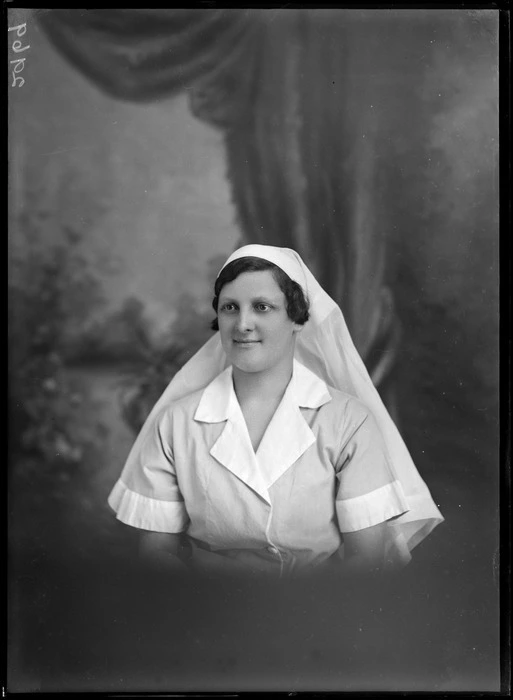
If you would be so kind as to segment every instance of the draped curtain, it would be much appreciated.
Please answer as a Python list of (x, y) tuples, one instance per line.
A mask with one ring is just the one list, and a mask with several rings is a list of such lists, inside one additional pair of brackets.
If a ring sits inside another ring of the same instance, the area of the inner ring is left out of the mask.
[(392, 295), (386, 283), (386, 232), (382, 221), (378, 221), (376, 167), (380, 138), (379, 119), (365, 100), (372, 102), (372, 85), (362, 71), (359, 40), (345, 11), (258, 9), (96, 10), (38, 10), (39, 24), (59, 52), (82, 73), (110, 95), (129, 101), (149, 101), (188, 91), (192, 113), (223, 131), (230, 184), (244, 242), (289, 246), (300, 253), (328, 293), (341, 305), (355, 342), (376, 384), (384, 382), (393, 364), (398, 340), (398, 325)]

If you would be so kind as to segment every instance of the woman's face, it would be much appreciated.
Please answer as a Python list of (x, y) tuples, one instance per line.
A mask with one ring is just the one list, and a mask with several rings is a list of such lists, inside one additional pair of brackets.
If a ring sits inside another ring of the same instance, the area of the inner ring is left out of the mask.
[(288, 365), (293, 359), (296, 333), (302, 329), (301, 325), (295, 323), (288, 317), (286, 308), (287, 304), (286, 299), (270, 270), (242, 273), (233, 281), (224, 285), (219, 295), (218, 312), (218, 321), (222, 345), (231, 364), (243, 372), (263, 372), (275, 368), (281, 364)]

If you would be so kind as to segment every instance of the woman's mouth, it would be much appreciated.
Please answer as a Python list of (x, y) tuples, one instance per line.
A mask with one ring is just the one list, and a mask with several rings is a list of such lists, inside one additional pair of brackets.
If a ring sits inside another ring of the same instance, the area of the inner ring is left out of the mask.
[(241, 347), (248, 347), (253, 346), (259, 343), (261, 341), (257, 340), (240, 340), (234, 339), (233, 342), (237, 345)]

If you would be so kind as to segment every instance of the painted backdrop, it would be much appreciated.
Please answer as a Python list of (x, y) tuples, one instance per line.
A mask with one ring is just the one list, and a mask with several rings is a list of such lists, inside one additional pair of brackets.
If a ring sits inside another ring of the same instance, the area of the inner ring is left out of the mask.
[[(46, 11), (38, 18), (30, 10), (10, 10), (8, 38), (12, 74), (9, 92), (9, 353), (10, 672), (12, 686), (22, 690), (115, 690), (309, 689), (493, 690), (498, 688), (498, 146), (497, 13), (484, 11), (258, 11), (225, 15), (201, 11), (201, 27), (195, 29), (188, 10), (178, 19), (143, 12), (135, 23), (128, 9), (121, 24), (109, 10)], [(242, 240), (296, 245), (344, 308), (357, 343), (396, 414), (407, 443), (446, 520), (416, 553), (404, 577), (378, 592), (325, 583), (322, 588), (288, 591), (285, 601), (275, 592), (246, 589), (227, 593), (212, 582), (199, 590), (155, 589), (130, 564), (136, 553), (132, 534), (115, 522), (105, 502), (146, 410), (170, 376), (209, 333), (211, 283), (221, 260)], [(172, 31), (185, 30), (168, 51)], [(188, 68), (169, 60), (174, 50)]]

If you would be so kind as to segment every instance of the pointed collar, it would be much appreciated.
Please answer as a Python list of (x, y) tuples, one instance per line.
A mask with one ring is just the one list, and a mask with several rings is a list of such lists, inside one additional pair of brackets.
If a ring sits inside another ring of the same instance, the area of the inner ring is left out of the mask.
[[(228, 419), (233, 413), (237, 401), (233, 385), (233, 372), (230, 365), (221, 373), (205, 388), (195, 413), (194, 419), (201, 422), (214, 423), (221, 422)], [(331, 400), (331, 396), (325, 382), (298, 361), (294, 359), (292, 379), (285, 393), (298, 407), (316, 409)]]
[(226, 425), (211, 449), (210, 454), (270, 504), (269, 489), (317, 439), (301, 413), (300, 408), (318, 408), (332, 399), (325, 382), (295, 360), (292, 378), (256, 452), (253, 449), (245, 421), (233, 387), (231, 367), (227, 368), (207, 386), (203, 393), (194, 416), (196, 421), (212, 423), (226, 421)]

